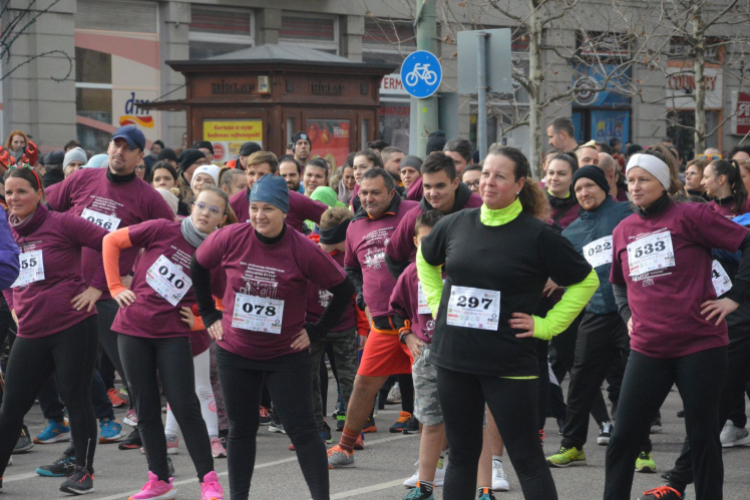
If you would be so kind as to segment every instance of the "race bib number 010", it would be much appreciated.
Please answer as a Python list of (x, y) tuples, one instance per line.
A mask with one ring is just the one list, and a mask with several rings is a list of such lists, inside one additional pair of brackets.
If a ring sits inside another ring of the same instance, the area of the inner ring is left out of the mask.
[(87, 208), (82, 211), (81, 217), (111, 232), (116, 230), (122, 220), (114, 216), (103, 214)]
[(177, 306), (187, 293), (192, 285), (192, 280), (182, 270), (181, 266), (175, 264), (162, 254), (147, 271), (146, 280), (149, 285), (162, 297), (168, 301), (172, 306)]
[(732, 288), (732, 284), (731, 280), (721, 264), (717, 260), (713, 260), (712, 265), (712, 281), (717, 297), (719, 297), (727, 292)]
[(43, 281), (45, 278), (43, 259), (43, 254), (42, 250), (39, 250), (30, 252), (20, 253), (19, 256), (20, 271), (17, 280), (10, 286), (13, 288), (24, 286), (34, 282)]
[(656, 271), (675, 266), (675, 259), (671, 236), (667, 230), (662, 232), (655, 233), (640, 239), (627, 245), (629, 268), (629, 272), (630, 276), (639, 276), (652, 271)]
[(501, 293), (497, 291), (466, 287), (452, 286), (447, 311), (447, 325), (495, 331), (499, 328), (500, 306)]
[(280, 334), (281, 330), (284, 306), (284, 301), (236, 293), (232, 323), (233, 327), (246, 330), (276, 334)]
[(612, 263), (612, 236), (610, 235), (598, 239), (582, 247), (584, 257), (593, 268)]

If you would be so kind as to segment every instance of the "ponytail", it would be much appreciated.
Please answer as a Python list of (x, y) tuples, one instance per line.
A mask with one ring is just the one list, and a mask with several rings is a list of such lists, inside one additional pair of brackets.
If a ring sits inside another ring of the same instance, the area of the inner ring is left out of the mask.
[(709, 164), (717, 177), (725, 175), (731, 190), (731, 195), (733, 199), (732, 208), (732, 212), (736, 215), (742, 214), (748, 198), (748, 193), (741, 176), (740, 164), (735, 160), (718, 159), (713, 161)]
[(518, 196), (524, 212), (537, 218), (546, 221), (549, 217), (550, 207), (546, 196), (540, 187), (531, 177), (531, 172), (528, 160), (522, 152), (516, 148), (505, 146), (491, 148), (488, 154), (493, 155), (503, 156), (514, 162), (514, 175), (516, 183), (523, 177), (526, 181)]

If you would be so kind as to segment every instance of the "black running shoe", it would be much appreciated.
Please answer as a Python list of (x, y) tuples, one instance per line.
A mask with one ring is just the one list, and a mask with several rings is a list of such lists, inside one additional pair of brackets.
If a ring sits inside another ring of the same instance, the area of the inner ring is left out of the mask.
[(170, 477), (174, 477), (175, 473), (175, 469), (171, 457), (167, 456), (167, 463)]
[(94, 478), (93, 473), (84, 467), (77, 466), (74, 473), (60, 486), (60, 491), (72, 494), (79, 495), (90, 493), (94, 491), (93, 480)]
[(412, 416), (406, 423), (403, 429), (403, 434), (415, 434), (419, 433), (419, 422), (417, 418)]
[(126, 439), (119, 443), (118, 448), (120, 450), (126, 450), (139, 449), (143, 446), (137, 426), (127, 437)]
[(38, 467), (35, 472), (39, 475), (47, 477), (70, 477), (75, 471), (75, 457), (64, 453), (61, 457), (50, 465)]
[(18, 440), (12, 452), (13, 454), (24, 453), (28, 451), (35, 446), (29, 434), (28, 428), (24, 425)]

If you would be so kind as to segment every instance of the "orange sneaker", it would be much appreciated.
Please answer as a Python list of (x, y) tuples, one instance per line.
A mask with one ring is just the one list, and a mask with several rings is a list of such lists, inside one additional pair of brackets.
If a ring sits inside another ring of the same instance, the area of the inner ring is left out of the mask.
[(355, 450), (364, 450), (364, 437), (362, 433), (361, 432), (353, 448)]
[(389, 429), (390, 433), (396, 433), (403, 432), (406, 427), (408, 421), (412, 418), (412, 414), (408, 412), (401, 411), (398, 419)]
[(374, 418), (370, 417), (366, 422), (364, 427), (361, 432), (364, 433), (373, 433), (377, 432), (377, 426), (376, 426)]
[(110, 388), (107, 392), (109, 398), (113, 407), (115, 408), (119, 408), (123, 407), (129, 403), (120, 396), (118, 390), (117, 392), (114, 388)]

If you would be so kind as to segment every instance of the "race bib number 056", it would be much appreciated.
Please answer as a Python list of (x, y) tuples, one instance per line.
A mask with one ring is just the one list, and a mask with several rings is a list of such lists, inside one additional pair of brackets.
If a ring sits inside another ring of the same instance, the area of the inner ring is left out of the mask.
[(110, 232), (115, 231), (119, 226), (121, 219), (111, 215), (106, 215), (87, 208), (82, 211), (81, 217), (105, 229)]
[(500, 313), (500, 303), (501, 295), (500, 291), (489, 290), (466, 287), (452, 286), (447, 311), (447, 325), (495, 331), (498, 329)]
[(584, 257), (593, 268), (612, 263), (612, 236), (610, 235), (598, 239), (582, 247)]
[(10, 286), (13, 288), (24, 286), (37, 281), (43, 281), (45, 278), (43, 259), (43, 254), (42, 250), (39, 250), (30, 252), (20, 253), (19, 256), (20, 271), (17, 280)]
[(652, 271), (656, 271), (675, 266), (675, 259), (671, 236), (668, 231), (663, 231), (642, 238), (627, 245), (629, 272), (630, 276), (639, 276)]
[(149, 285), (162, 297), (168, 301), (172, 306), (177, 306), (187, 293), (192, 285), (192, 280), (182, 270), (181, 266), (175, 264), (168, 259), (162, 254), (147, 271), (146, 280)]
[(284, 306), (284, 301), (280, 300), (258, 297), (245, 294), (237, 293), (235, 297), (235, 301), (232, 322), (233, 327), (246, 330), (276, 334), (280, 334), (281, 330)]

